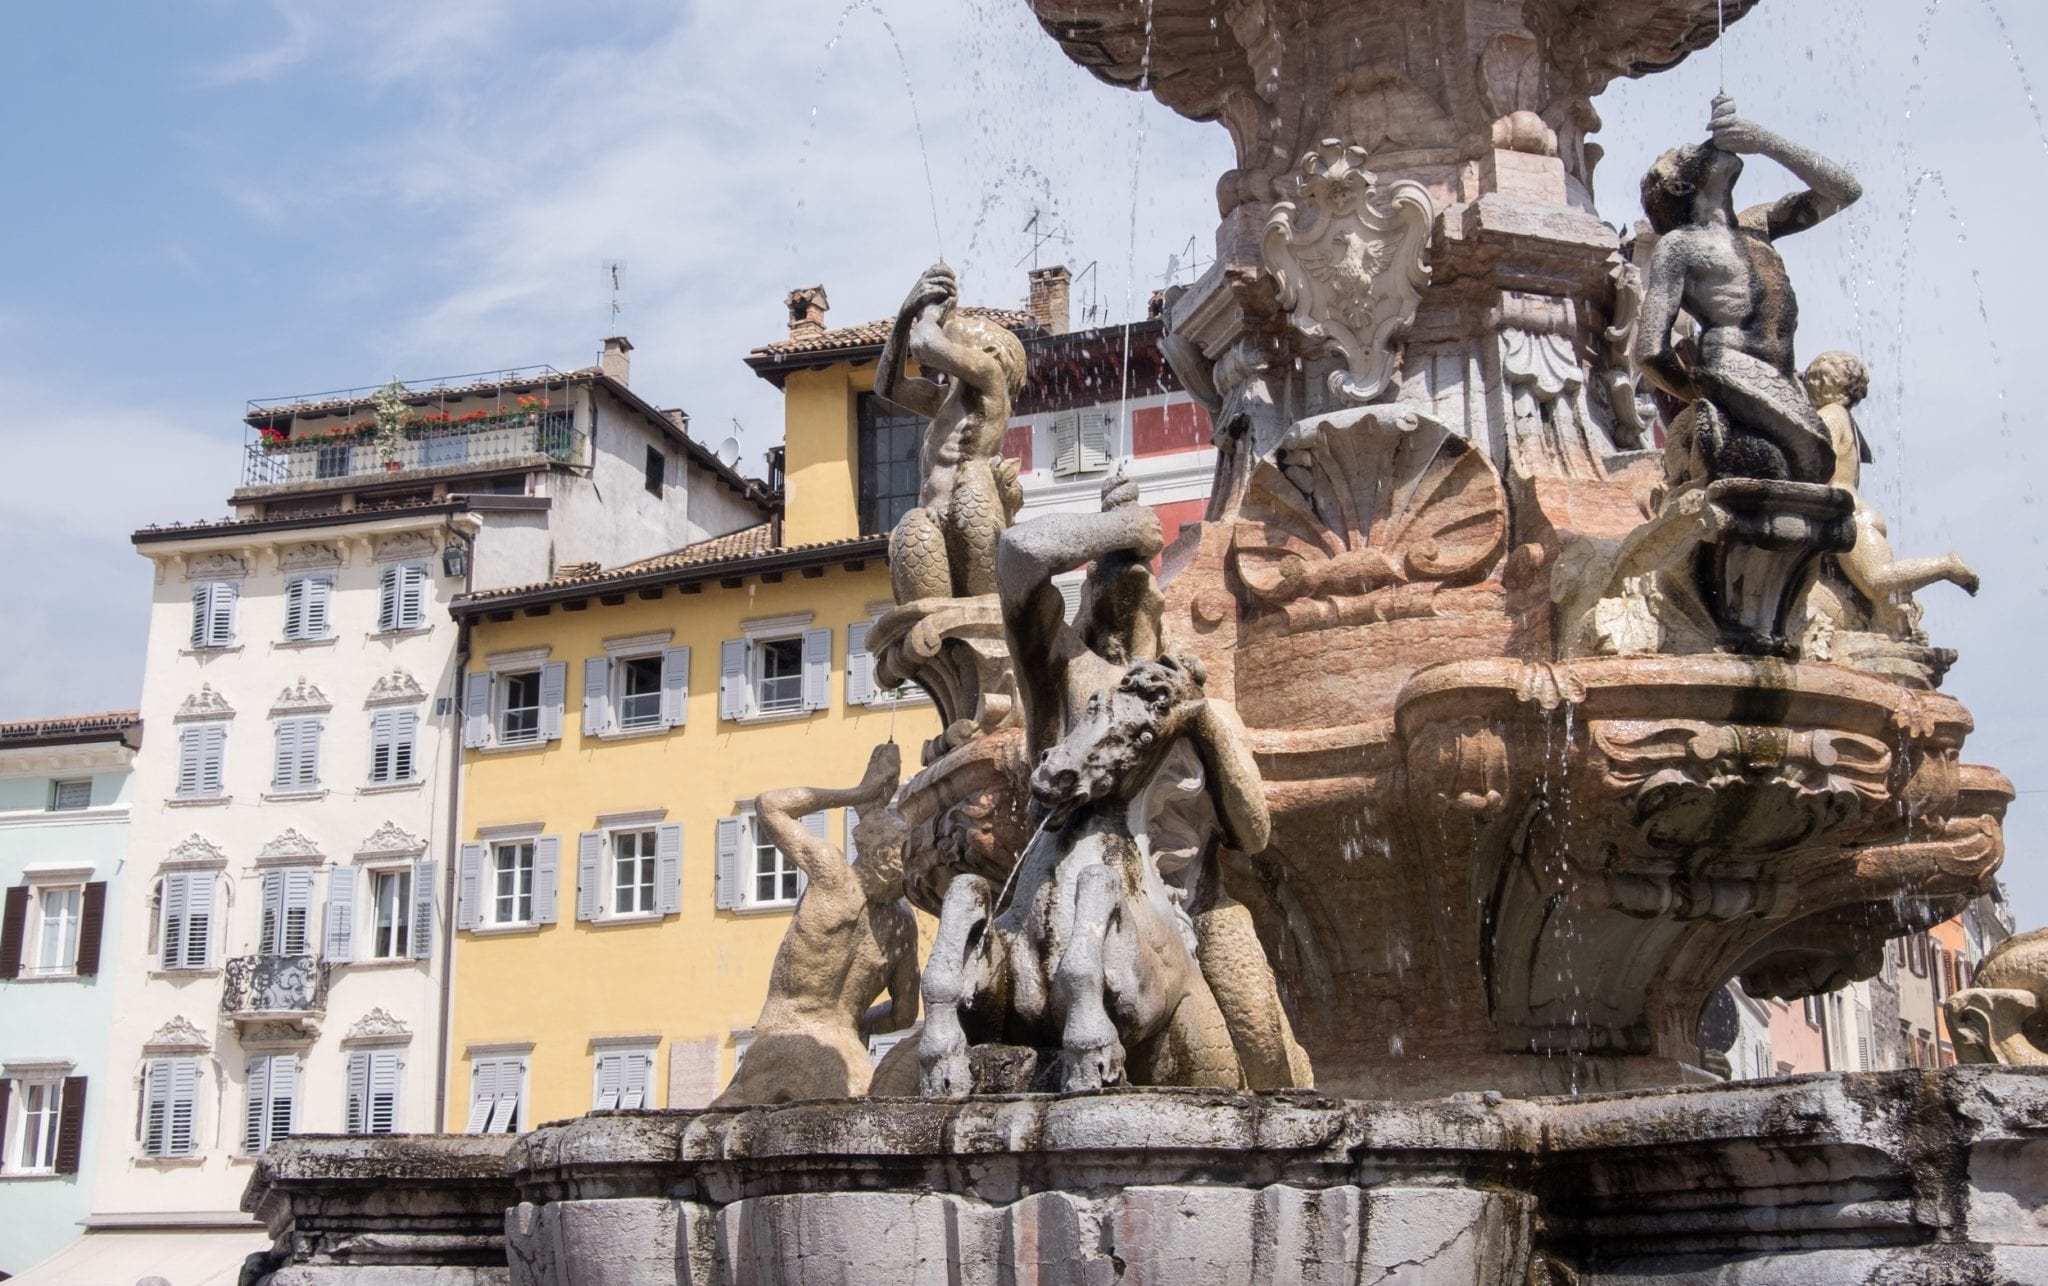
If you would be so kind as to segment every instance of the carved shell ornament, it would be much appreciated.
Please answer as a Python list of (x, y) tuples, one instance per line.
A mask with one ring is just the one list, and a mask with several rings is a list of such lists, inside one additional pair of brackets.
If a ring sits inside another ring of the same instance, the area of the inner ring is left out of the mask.
[(1277, 283), (1277, 300), (1308, 352), (1335, 352), (1344, 366), (1327, 377), (1330, 391), (1345, 402), (1364, 405), (1384, 393), (1395, 369), (1394, 337), (1411, 323), (1430, 274), (1424, 257), (1435, 214), (1427, 190), (1414, 182), (1400, 181), (1386, 189), (1387, 204), (1379, 206), (1375, 175), (1364, 168), (1365, 150), (1326, 139), (1317, 150), (1304, 156), (1294, 177), (1296, 197), (1276, 202), (1266, 221), (1263, 244), (1265, 265)]

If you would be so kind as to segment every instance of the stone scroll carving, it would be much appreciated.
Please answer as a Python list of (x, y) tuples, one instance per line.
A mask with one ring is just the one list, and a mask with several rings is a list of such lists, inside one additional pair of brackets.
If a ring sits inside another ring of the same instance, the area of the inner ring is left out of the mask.
[(1277, 299), (1307, 350), (1335, 353), (1342, 367), (1326, 376), (1329, 389), (1344, 403), (1363, 404), (1376, 400), (1388, 386), (1396, 367), (1395, 337), (1412, 322), (1429, 274), (1424, 255), (1434, 216), (1430, 195), (1417, 183), (1402, 181), (1389, 186), (1382, 206), (1374, 175), (1365, 168), (1366, 150), (1329, 139), (1301, 159), (1294, 178), (1295, 195), (1273, 205), (1264, 228), (1265, 265), (1278, 284)]

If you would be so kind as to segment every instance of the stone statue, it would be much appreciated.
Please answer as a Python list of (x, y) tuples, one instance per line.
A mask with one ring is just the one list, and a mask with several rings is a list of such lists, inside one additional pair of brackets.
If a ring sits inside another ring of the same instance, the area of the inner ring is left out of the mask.
[[(861, 783), (850, 789), (791, 788), (766, 791), (756, 799), (757, 825), (804, 872), (807, 881), (774, 964), (768, 992), (747, 1056), (731, 1084), (712, 1106), (727, 1107), (862, 1095), (869, 1089), (872, 1068), (866, 1040), (873, 1034), (907, 1029), (918, 1017), (917, 932), (914, 913), (902, 899), (903, 823), (891, 806), (901, 775), (900, 751), (893, 742), (876, 747)], [(853, 837), (858, 856), (850, 863), (838, 848), (811, 835), (801, 823), (805, 815), (837, 806), (860, 810)], [(873, 1004), (886, 991), (887, 1003)]]
[[(1835, 455), (1828, 432), (1796, 378), (1793, 350), (1797, 302), (1774, 241), (1813, 226), (1859, 199), (1861, 187), (1845, 169), (1738, 116), (1731, 97), (1715, 98), (1708, 142), (1672, 150), (1660, 157), (1641, 183), (1644, 212), (1660, 238), (1650, 262), (1636, 348), (1644, 371), (1672, 396), (1697, 404), (1700, 452), (1711, 478), (1753, 478), (1824, 484), (1834, 475)], [(1732, 194), (1748, 152), (1779, 161), (1811, 188), (1737, 214)], [(1680, 354), (1670, 331), (1681, 310), (1696, 319), (1701, 329), (1694, 358), (1689, 362)]]
[(1894, 559), (1883, 518), (1865, 501), (1860, 491), (1860, 464), (1870, 459), (1868, 447), (1851, 414), (1868, 392), (1869, 374), (1861, 360), (1851, 353), (1833, 351), (1818, 356), (1803, 373), (1803, 383), (1829, 435), (1836, 460), (1831, 484), (1855, 496), (1853, 548), (1833, 556), (1831, 562), (1868, 603), (1868, 613), (1851, 611), (1837, 599), (1831, 623), (1837, 629), (1866, 629), (1901, 640), (1917, 636), (1918, 612), (1911, 595), (1919, 589), (1945, 579), (1974, 596), (1980, 586), (1977, 575), (1955, 554), (1908, 560)]
[[(931, 598), (963, 598), (995, 592), (996, 543), (1023, 500), (1015, 464), (999, 455), (1014, 399), (1025, 383), (1027, 364), (1021, 341), (996, 321), (957, 313), (958, 288), (953, 270), (941, 263), (927, 270), (906, 298), (879, 357), (875, 386), (877, 395), (930, 420), (920, 451), (922, 486), (919, 506), (904, 514), (891, 536), (891, 561), (895, 598), (900, 605)], [(949, 378), (948, 386), (904, 373), (906, 356)]]
[[(979, 874), (956, 875), (947, 891), (924, 983), (927, 1017), (919, 1053), (927, 1095), (957, 1097), (976, 1089), (969, 1047), (993, 1042), (1059, 1050), (1059, 1087), (1079, 1091), (1121, 1083), (1267, 1087), (1305, 1083), (1310, 1071), (1291, 1033), (1251, 920), (1222, 893), (1216, 867), (1221, 847), (1258, 852), (1268, 840), (1269, 817), (1247, 737), (1227, 704), (1205, 696), (1203, 668), (1164, 646), (1160, 598), (1148, 561), (1163, 547), (1157, 516), (1137, 502), (1136, 488), (1119, 475), (1106, 486), (1100, 514), (1054, 514), (1006, 532), (997, 554), (1006, 632), (1022, 710), (1038, 831), (1017, 858), (1009, 901)], [(1068, 625), (1053, 576), (1088, 565), (1078, 624)]]
[(1975, 971), (1971, 987), (1956, 992), (1943, 1002), (1958, 1062), (1966, 1064), (1985, 1063), (2048, 1067), (2048, 927), (2010, 937), (1992, 950)]

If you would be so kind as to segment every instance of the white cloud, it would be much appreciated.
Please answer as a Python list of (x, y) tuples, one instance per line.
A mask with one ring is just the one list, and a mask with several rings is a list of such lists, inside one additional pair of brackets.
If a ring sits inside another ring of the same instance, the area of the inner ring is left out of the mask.
[(206, 69), (202, 75), (203, 83), (218, 87), (272, 79), (287, 69), (303, 63), (312, 49), (314, 32), (314, 19), (304, 0), (272, 0), (272, 7), (284, 28), (272, 44), (232, 56)]

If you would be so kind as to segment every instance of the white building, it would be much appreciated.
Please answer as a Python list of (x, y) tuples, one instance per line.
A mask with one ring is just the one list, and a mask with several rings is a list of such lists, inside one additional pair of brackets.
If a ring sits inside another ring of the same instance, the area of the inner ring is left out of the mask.
[[(141, 706), (153, 734), (136, 761), (128, 864), (108, 967), (116, 984), (106, 1094), (87, 1247), (73, 1249), (107, 1279), (132, 1281), (154, 1268), (174, 1230), (193, 1247), (224, 1234), (253, 1250), (261, 1242), (237, 1206), (255, 1154), (286, 1133), (430, 1131), (442, 1117), (450, 928), (462, 638), (445, 605), (463, 591), (545, 579), (568, 564), (631, 561), (762, 522), (766, 497), (688, 436), (682, 413), (657, 410), (627, 387), (626, 341), (610, 340), (602, 367), (565, 374), (542, 368), (409, 390), (375, 415), (374, 389), (251, 409), (246, 471), (228, 521), (140, 530), (133, 541), (156, 569)], [(560, 717), (564, 678), (551, 666), (521, 699), (541, 718)], [(119, 1255), (122, 1230), (146, 1232), (131, 1272)]]

